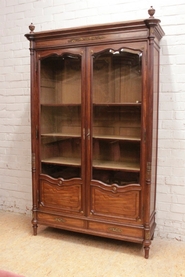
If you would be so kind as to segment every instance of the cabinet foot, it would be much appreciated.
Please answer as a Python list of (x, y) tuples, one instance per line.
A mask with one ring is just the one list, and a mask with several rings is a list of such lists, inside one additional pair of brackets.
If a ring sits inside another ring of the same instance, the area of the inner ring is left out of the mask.
[(32, 222), (33, 231), (33, 235), (36, 236), (37, 234), (37, 227), (38, 229), (37, 221), (33, 219)]
[(36, 236), (37, 234), (37, 227), (39, 226), (35, 225), (37, 226), (33, 226), (33, 235)]
[(149, 253), (150, 247), (148, 246), (144, 246), (144, 248), (145, 254), (144, 256), (147, 260), (149, 257)]
[(37, 228), (38, 226), (37, 225), (33, 225), (33, 235), (36, 236), (37, 234)]

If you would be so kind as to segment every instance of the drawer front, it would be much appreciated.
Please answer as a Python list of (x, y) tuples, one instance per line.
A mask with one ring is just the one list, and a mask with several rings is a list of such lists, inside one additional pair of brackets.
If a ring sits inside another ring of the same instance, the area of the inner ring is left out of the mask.
[(50, 226), (57, 227), (62, 227), (80, 228), (84, 228), (85, 225), (83, 220), (71, 218), (66, 217), (57, 215), (53, 215), (41, 213), (38, 213), (38, 223)]
[(119, 237), (127, 238), (125, 237), (133, 238), (137, 238), (134, 240), (142, 241), (143, 237), (143, 228), (135, 227), (124, 226), (109, 224), (93, 222), (89, 222), (89, 224), (88, 226), (90, 230), (96, 231), (105, 235), (112, 237)]

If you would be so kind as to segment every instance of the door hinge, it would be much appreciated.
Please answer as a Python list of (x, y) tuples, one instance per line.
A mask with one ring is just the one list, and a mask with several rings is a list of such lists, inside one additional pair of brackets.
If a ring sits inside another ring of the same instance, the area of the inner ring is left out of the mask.
[(143, 139), (144, 139), (144, 143), (146, 143), (146, 130), (144, 130)]
[(38, 70), (38, 59), (35, 63), (35, 72), (39, 71)]
[(147, 162), (146, 171), (146, 184), (150, 185), (151, 183), (151, 162)]
[(142, 206), (141, 213), (141, 219), (143, 219), (144, 215), (144, 206)]
[(83, 128), (83, 138), (85, 141), (85, 128)]
[(150, 173), (151, 171), (151, 162), (147, 162), (147, 172)]
[[(37, 190), (37, 200), (38, 204), (40, 202), (39, 195), (39, 190)], [(43, 207), (44, 205), (44, 203), (42, 202), (40, 203)]]
[(140, 211), (140, 215), (135, 219), (139, 222), (141, 222), (143, 220), (144, 214), (144, 207), (142, 206)]
[(148, 62), (148, 51), (146, 49), (146, 56), (145, 63), (147, 66)]
[(35, 128), (36, 139), (38, 139), (39, 135), (39, 132), (37, 124)]
[(90, 129), (88, 127), (88, 131), (86, 137), (87, 135), (88, 141), (90, 138)]
[(36, 162), (35, 153), (32, 153), (32, 170), (35, 170), (36, 168)]

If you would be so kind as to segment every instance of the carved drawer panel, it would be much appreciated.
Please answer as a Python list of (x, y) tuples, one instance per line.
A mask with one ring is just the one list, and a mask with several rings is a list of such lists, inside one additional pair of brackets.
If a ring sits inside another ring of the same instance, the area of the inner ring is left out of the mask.
[(56, 215), (51, 215), (42, 213), (38, 213), (38, 222), (45, 225), (46, 224), (55, 227), (59, 227), (61, 226), (66, 227), (83, 228), (84, 228), (84, 221), (79, 219), (70, 218), (62, 216)]

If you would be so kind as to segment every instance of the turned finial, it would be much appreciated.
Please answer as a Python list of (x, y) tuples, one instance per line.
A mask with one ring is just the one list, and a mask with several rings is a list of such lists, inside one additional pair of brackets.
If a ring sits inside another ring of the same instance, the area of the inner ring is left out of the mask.
[(32, 24), (34, 23), (32, 23), (29, 25), (30, 33), (34, 33), (33, 32), (35, 28), (36, 27)]
[(148, 11), (148, 14), (151, 16), (148, 18), (154, 18), (154, 16), (153, 16), (155, 13), (155, 8), (154, 10), (153, 6), (151, 6)]

